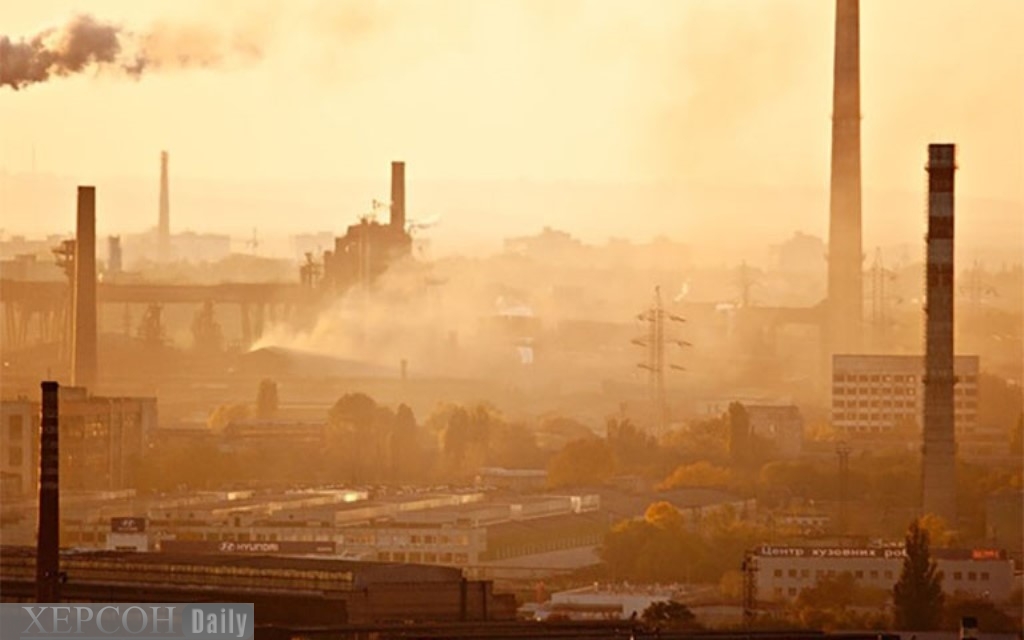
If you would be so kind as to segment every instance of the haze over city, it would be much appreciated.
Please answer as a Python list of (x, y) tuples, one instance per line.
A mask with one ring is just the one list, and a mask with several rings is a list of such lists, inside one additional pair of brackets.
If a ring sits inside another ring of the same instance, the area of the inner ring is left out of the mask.
[(1024, 40), (1024, 3), (1014, 0), (638, 0), (241, 0), (160, 2), (44, 0), (0, 6), (0, 633), (17, 634), (32, 603), (122, 607), (166, 607), (184, 634), (197, 601), (231, 603), (206, 629), (259, 640), (322, 638), (682, 638), (832, 640), (1019, 640), (1024, 616)]
[[(0, 118), (7, 124), (0, 131), (0, 203), (34, 211), (32, 216), (4, 216), (7, 233), (72, 228), (72, 218), (58, 208), (50, 187), (102, 180), (112, 186), (102, 196), (108, 214), (98, 221), (101, 232), (141, 231), (151, 226), (156, 185), (152, 173), (153, 149), (171, 147), (175, 155), (175, 227), (248, 235), (254, 225), (266, 234), (287, 234), (296, 218), (308, 229), (338, 229), (365, 208), (366, 195), (387, 191), (377, 167), (398, 156), (410, 163), (410, 178), (422, 186), (409, 202), (419, 213), (446, 217), (434, 234), (442, 247), (472, 249), (472, 241), (535, 231), (544, 225), (564, 227), (593, 242), (611, 235), (641, 239), (663, 234), (709, 243), (728, 225), (738, 244), (753, 244), (765, 234), (778, 242), (797, 228), (822, 235), (826, 229), (831, 51), (829, 2), (814, 1), (596, 3), (504, 1), (479, 3), (355, 2), (166, 3), (98, 2), (86, 8), (97, 18), (137, 30), (165, 24), (171, 42), (193, 40), (224, 51), (204, 69), (157, 69), (132, 80), (108, 70), (91, 70), (0, 95)], [(964, 247), (1019, 243), (1024, 204), (1021, 182), (1024, 49), (1012, 31), (1024, 18), (1019, 2), (992, 0), (965, 18), (961, 2), (866, 4), (862, 11), (864, 221), (867, 246), (914, 241), (922, 235), (920, 149), (931, 140), (958, 140), (960, 152)], [(0, 16), (10, 38), (60, 24), (83, 8), (70, 1), (5, 5)], [(1016, 224), (1017, 234), (990, 232), (990, 228)], [(643, 215), (621, 215), (626, 206)]]

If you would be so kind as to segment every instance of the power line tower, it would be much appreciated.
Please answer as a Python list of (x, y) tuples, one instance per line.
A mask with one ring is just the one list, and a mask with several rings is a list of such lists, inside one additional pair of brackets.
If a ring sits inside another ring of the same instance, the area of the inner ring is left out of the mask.
[(668, 411), (665, 388), (665, 368), (686, 371), (683, 367), (667, 362), (665, 356), (666, 343), (682, 346), (691, 346), (685, 341), (666, 337), (665, 322), (669, 321), (683, 323), (685, 319), (677, 315), (667, 312), (663, 306), (659, 287), (655, 287), (654, 299), (651, 306), (636, 317), (648, 326), (645, 337), (635, 339), (631, 342), (648, 350), (646, 360), (637, 366), (648, 371), (648, 387), (649, 399), (654, 410), (656, 429), (659, 434), (665, 431), (668, 421)]
[(892, 296), (886, 292), (886, 283), (896, 280), (896, 273), (885, 267), (881, 248), (876, 248), (870, 272), (871, 278), (871, 322), (876, 339), (883, 338), (887, 332), (890, 324), (889, 311), (889, 302)]

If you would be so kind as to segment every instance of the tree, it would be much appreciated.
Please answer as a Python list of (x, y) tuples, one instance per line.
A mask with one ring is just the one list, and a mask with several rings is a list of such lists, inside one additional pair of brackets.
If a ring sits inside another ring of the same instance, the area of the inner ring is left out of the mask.
[(597, 485), (603, 483), (615, 473), (615, 464), (611, 449), (605, 440), (594, 437), (589, 437), (570, 442), (550, 460), (548, 467), (548, 484), (552, 487), (579, 485)]
[(678, 467), (663, 481), (658, 486), (658, 490), (666, 490), (681, 487), (722, 487), (730, 484), (732, 477), (729, 470), (704, 461), (691, 464), (685, 464)]
[(896, 629), (904, 630), (927, 631), (937, 629), (941, 623), (944, 600), (942, 589), (943, 573), (937, 570), (935, 561), (931, 557), (928, 531), (915, 519), (910, 525), (905, 538), (905, 555), (900, 577), (894, 588), (893, 598)]
[(634, 473), (645, 471), (657, 457), (658, 453), (657, 442), (653, 437), (637, 427), (627, 419), (616, 419), (612, 418), (607, 421), (607, 441), (622, 469)]
[(275, 381), (268, 379), (263, 379), (259, 385), (257, 396), (257, 416), (262, 420), (268, 420), (274, 418), (277, 412), (279, 403), (277, 384)]
[(749, 456), (751, 430), (749, 416), (745, 408), (741, 403), (734, 402), (729, 405), (728, 411), (729, 429), (729, 455), (733, 464), (739, 466), (746, 462)]
[(210, 429), (217, 432), (221, 431), (232, 422), (249, 419), (251, 416), (251, 410), (249, 406), (244, 404), (233, 404), (231, 405), (219, 405), (208, 417), (207, 424)]
[(642, 612), (641, 619), (648, 624), (655, 624), (659, 626), (665, 626), (677, 629), (681, 628), (698, 629), (702, 627), (697, 621), (695, 615), (685, 604), (670, 600), (653, 602)]

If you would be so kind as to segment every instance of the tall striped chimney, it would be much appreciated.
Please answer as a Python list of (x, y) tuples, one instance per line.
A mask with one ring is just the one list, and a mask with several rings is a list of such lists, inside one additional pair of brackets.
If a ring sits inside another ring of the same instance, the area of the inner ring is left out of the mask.
[(77, 194), (77, 224), (74, 267), (75, 274), (73, 308), (73, 353), (72, 382), (74, 386), (93, 388), (96, 381), (97, 371), (97, 327), (95, 186), (79, 186)]
[(923, 511), (942, 517), (951, 527), (956, 525), (954, 389), (954, 201), (955, 144), (930, 144), (928, 150), (928, 218), (926, 284), (926, 352), (925, 356), (922, 501)]
[(39, 501), (36, 561), (36, 600), (40, 603), (58, 603), (60, 599), (59, 588), (59, 425), (59, 386), (57, 382), (46, 381), (41, 383), (40, 460), (38, 497)]
[(861, 164), (860, 146), (859, 25), (859, 0), (837, 0), (836, 5), (830, 194), (830, 218), (828, 256), (828, 326), (829, 348), (832, 353), (855, 353), (861, 349), (862, 298)]
[(160, 157), (161, 163), (160, 178), (158, 234), (158, 248), (160, 261), (168, 261), (170, 257), (170, 226), (168, 173), (169, 155), (167, 151), (161, 151)]

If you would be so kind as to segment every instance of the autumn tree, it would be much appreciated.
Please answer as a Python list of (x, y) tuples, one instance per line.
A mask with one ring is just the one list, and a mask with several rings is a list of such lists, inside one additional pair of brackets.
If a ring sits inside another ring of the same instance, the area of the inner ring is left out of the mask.
[(269, 379), (263, 379), (260, 383), (258, 389), (256, 407), (257, 416), (262, 420), (268, 420), (274, 418), (277, 414), (279, 403), (277, 383)]
[(732, 479), (730, 470), (713, 465), (705, 460), (696, 463), (680, 465), (666, 478), (658, 486), (658, 490), (666, 490), (681, 487), (721, 487), (729, 485)]
[(605, 440), (594, 437), (589, 437), (570, 442), (549, 461), (548, 468), (548, 483), (551, 487), (574, 486), (589, 486), (602, 484), (615, 473), (615, 463), (611, 449)]
[(249, 419), (252, 415), (252, 411), (249, 405), (243, 404), (231, 404), (227, 405), (220, 405), (213, 410), (208, 418), (207, 423), (208, 427), (213, 431), (220, 432), (232, 422)]
[(910, 524), (905, 540), (905, 555), (900, 577), (894, 588), (893, 597), (895, 624), (897, 629), (923, 631), (934, 630), (939, 627), (943, 610), (944, 598), (942, 587), (943, 573), (937, 570), (936, 562), (931, 558), (929, 535), (917, 519)]
[(642, 473), (650, 469), (657, 460), (659, 453), (657, 442), (652, 436), (636, 426), (629, 419), (618, 419), (612, 418), (607, 421), (607, 442), (621, 468), (625, 471), (632, 473)]

